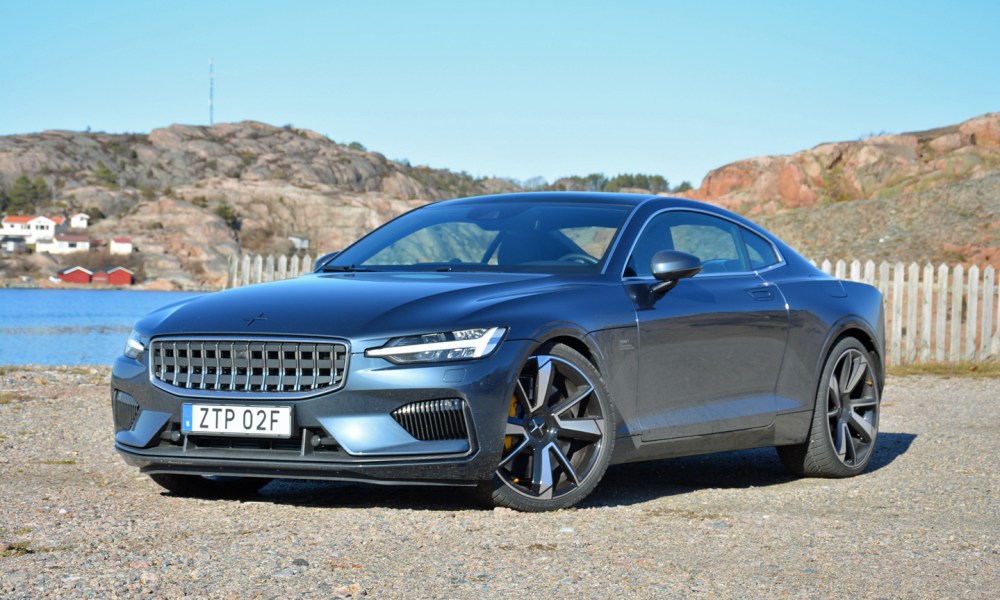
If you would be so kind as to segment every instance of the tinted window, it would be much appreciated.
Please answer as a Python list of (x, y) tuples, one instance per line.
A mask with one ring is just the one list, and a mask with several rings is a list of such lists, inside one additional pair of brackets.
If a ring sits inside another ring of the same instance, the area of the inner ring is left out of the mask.
[(694, 255), (702, 261), (704, 273), (736, 273), (762, 269), (778, 263), (779, 259), (772, 245), (763, 237), (733, 222), (703, 213), (676, 210), (661, 213), (650, 220), (636, 244), (625, 271), (625, 276), (651, 276), (650, 263), (654, 253), (663, 250), (676, 250)]
[(753, 269), (760, 270), (778, 263), (780, 261), (773, 247), (767, 240), (755, 233), (741, 227), (742, 236), (746, 246), (749, 260)]
[(566, 273), (599, 272), (611, 243), (631, 210), (628, 206), (587, 204), (479, 202), (433, 205), (408, 213), (366, 236), (324, 266), (324, 271), (358, 267), (373, 270), (476, 270), (510, 272)]
[(483, 230), (472, 223), (458, 223), (445, 223), (424, 228), (405, 236), (382, 249), (363, 264), (370, 266), (382, 266), (402, 264), (437, 263), (448, 263), (454, 261), (465, 263), (478, 263), (497, 236), (499, 232)]

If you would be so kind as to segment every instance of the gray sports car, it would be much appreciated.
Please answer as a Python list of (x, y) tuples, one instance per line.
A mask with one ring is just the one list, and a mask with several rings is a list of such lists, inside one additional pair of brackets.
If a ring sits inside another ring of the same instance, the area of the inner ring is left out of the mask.
[(528, 193), (445, 201), (419, 208), (384, 225), (341, 252), (319, 259), (315, 272), (299, 278), (204, 295), (160, 309), (137, 322), (122, 355), (115, 362), (111, 381), (116, 451), (166, 489), (181, 495), (229, 495), (255, 492), (271, 478), (329, 479), (470, 486), (490, 504), (534, 512), (576, 505), (596, 487), (610, 464), (773, 445), (792, 472), (808, 476), (845, 477), (863, 472), (875, 448), (884, 371), (884, 321), (881, 295), (873, 286), (829, 278), (778, 239), (746, 219), (716, 207), (689, 200), (630, 194)]

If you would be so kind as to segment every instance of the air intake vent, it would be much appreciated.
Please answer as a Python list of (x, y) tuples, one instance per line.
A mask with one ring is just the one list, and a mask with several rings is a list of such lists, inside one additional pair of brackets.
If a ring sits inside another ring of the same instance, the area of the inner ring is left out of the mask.
[(399, 408), (392, 412), (393, 418), (411, 435), (418, 440), (428, 441), (464, 439), (468, 437), (463, 400), (455, 399), (445, 399), (416, 402)]
[(128, 394), (120, 391), (116, 391), (112, 402), (113, 416), (116, 432), (128, 430), (131, 430), (138, 416), (139, 410), (138, 404), (136, 400)]
[(200, 390), (212, 394), (224, 391), (228, 395), (274, 395), (284, 397), (303, 397), (322, 391), (339, 388), (343, 384), (348, 357), (347, 345), (340, 342), (310, 340), (158, 338), (151, 342), (151, 371), (154, 382), (168, 390), (189, 390), (193, 396)]

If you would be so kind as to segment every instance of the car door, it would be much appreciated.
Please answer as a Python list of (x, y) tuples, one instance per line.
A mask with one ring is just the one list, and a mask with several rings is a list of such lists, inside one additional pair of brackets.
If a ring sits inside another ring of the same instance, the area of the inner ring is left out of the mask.
[[(739, 224), (708, 213), (686, 210), (668, 210), (652, 217), (635, 244), (623, 281), (635, 303), (639, 335), (638, 410), (643, 441), (710, 434), (766, 426), (772, 421), (776, 410), (775, 388), (786, 345), (788, 316), (780, 291), (760, 277), (756, 271), (780, 264), (780, 257), (768, 241)], [(660, 297), (650, 294), (650, 259), (658, 250), (676, 250), (696, 255), (703, 263), (702, 273), (683, 280)]]

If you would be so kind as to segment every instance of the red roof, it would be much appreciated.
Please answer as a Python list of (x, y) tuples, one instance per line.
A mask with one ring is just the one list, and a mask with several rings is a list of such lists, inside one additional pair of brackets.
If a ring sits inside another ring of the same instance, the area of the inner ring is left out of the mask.
[(134, 272), (126, 268), (119, 266), (106, 270), (109, 275), (112, 273), (119, 271), (123, 271), (128, 273), (134, 276)]
[(34, 215), (30, 216), (6, 216), (3, 220), (4, 223), (27, 223), (39, 218), (45, 218), (53, 221), (56, 225), (60, 225), (65, 221), (65, 217), (58, 216), (56, 217), (49, 217), (42, 215)]
[(132, 242), (130, 238), (126, 237), (117, 237), (112, 239), (113, 242), (123, 244), (131, 244)]

